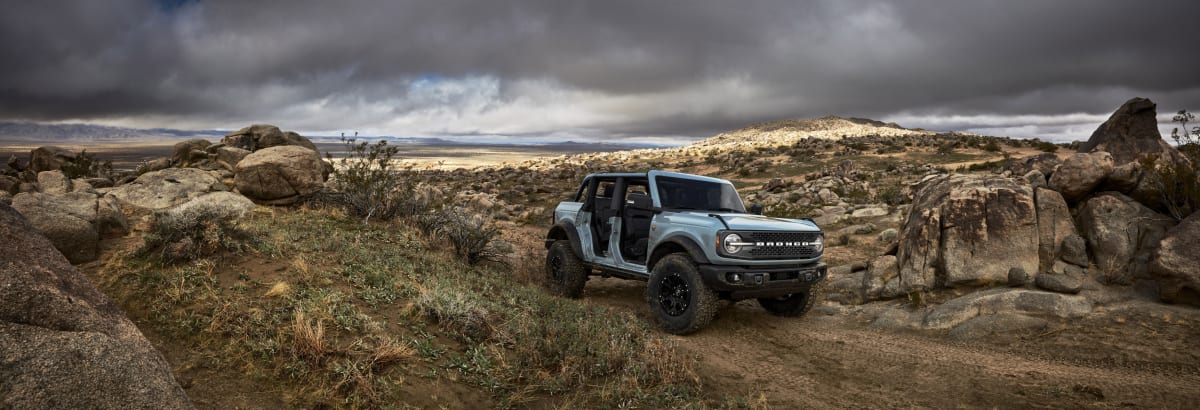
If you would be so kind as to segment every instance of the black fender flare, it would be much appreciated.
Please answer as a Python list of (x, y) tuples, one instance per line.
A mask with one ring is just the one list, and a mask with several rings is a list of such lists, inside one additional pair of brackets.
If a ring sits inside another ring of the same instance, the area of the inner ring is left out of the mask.
[(652, 268), (655, 263), (662, 257), (671, 252), (665, 252), (664, 250), (677, 247), (685, 250), (694, 261), (699, 264), (709, 264), (710, 262), (701, 246), (692, 239), (682, 234), (678, 234), (658, 241), (654, 248), (650, 253), (651, 257), (649, 258), (647, 267)]
[(580, 240), (577, 230), (573, 223), (566, 221), (560, 221), (551, 227), (545, 239), (545, 246), (548, 250), (555, 241), (566, 239), (570, 242), (573, 253), (582, 260), (584, 257)]

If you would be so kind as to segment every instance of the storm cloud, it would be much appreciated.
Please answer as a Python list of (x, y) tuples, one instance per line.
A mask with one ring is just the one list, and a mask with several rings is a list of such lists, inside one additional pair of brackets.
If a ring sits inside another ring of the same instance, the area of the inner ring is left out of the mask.
[(1081, 140), (1114, 108), (1132, 96), (1148, 97), (1159, 103), (1161, 114), (1185, 108), (1200, 110), (1199, 25), (1190, 23), (1200, 12), (1196, 1), (902, 1), (559, 1), (141, 1), (89, 1), (7, 2), (0, 24), (0, 120), (79, 121), (147, 127), (236, 128), (255, 121), (308, 132), (358, 130), (370, 134), (437, 136), (490, 136), (527, 139), (700, 138), (759, 121), (836, 115), (878, 118), (914, 127)]

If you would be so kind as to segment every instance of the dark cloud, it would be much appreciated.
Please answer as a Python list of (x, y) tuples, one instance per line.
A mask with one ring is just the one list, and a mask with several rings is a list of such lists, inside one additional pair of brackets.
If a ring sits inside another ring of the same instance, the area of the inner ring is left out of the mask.
[(1190, 51), (1200, 29), (1186, 20), (1200, 11), (1196, 1), (1105, 2), (1085, 1), (925, 1), (606, 1), (602, 2), (526, 1), (284, 1), (82, 1), (12, 2), (0, 18), (0, 119), (77, 120), (163, 126), (236, 127), (250, 121), (268, 121), (299, 130), (361, 129), (394, 134), (459, 134), (701, 137), (754, 122), (783, 118), (837, 115), (906, 119), (913, 126), (950, 126), (1037, 135), (1039, 125), (1075, 130), (1052, 119), (1021, 125), (1019, 118), (1045, 118), (1076, 113), (1105, 114), (1133, 95), (1154, 98), (1165, 111), (1200, 107), (1199, 51)]

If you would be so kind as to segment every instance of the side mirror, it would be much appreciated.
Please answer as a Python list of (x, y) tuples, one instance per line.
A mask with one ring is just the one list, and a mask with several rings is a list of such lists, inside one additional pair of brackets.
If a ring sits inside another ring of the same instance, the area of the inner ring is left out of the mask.
[(758, 203), (753, 203), (750, 208), (750, 213), (757, 215), (762, 215), (763, 209), (762, 205)]

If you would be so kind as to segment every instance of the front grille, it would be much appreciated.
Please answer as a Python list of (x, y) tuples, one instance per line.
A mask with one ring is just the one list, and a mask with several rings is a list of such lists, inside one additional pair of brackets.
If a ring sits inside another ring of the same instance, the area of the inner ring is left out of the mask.
[[(812, 246), (787, 246), (772, 245), (768, 246), (755, 246), (749, 249), (748, 256), (757, 259), (806, 259), (815, 257), (821, 254)], [(822, 235), (816, 232), (749, 232), (744, 235), (747, 242), (774, 244), (793, 244), (814, 241)]]

